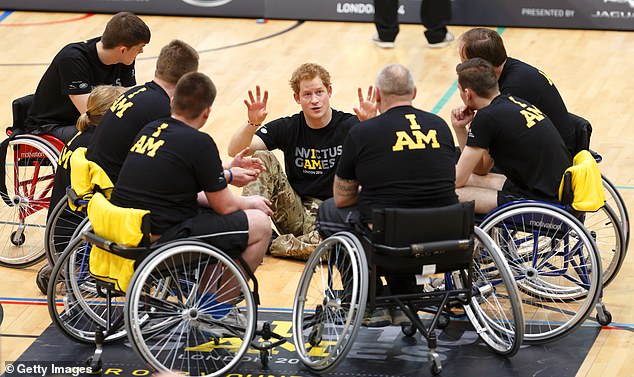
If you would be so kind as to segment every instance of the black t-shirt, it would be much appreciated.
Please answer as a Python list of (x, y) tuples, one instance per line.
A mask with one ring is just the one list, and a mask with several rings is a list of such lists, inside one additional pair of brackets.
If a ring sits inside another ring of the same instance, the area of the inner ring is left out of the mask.
[(78, 132), (72, 139), (68, 141), (62, 150), (59, 157), (57, 169), (55, 173), (54, 184), (51, 195), (51, 199), (49, 208), (50, 212), (55, 206), (66, 194), (66, 189), (70, 184), (70, 157), (73, 151), (81, 147), (87, 147), (94, 134), (96, 127), (90, 126), (82, 132)]
[(361, 187), (359, 206), (364, 223), (370, 221), (372, 209), (441, 206), (457, 203), (455, 191), (455, 146), (452, 134), (446, 122), (436, 115), (419, 110), (411, 106), (400, 106), (391, 109), (379, 116), (363, 122), (351, 130), (344, 144), (343, 151), (337, 170), (337, 176), (343, 179), (353, 179), (358, 181)]
[(88, 149), (87, 158), (101, 166), (113, 182), (117, 182), (120, 169), (134, 140), (138, 133), (144, 126), (153, 121), (170, 116), (170, 98), (163, 88), (151, 81), (142, 85), (129, 89), (116, 100), (112, 106), (104, 115)]
[(123, 64), (104, 65), (99, 59), (96, 46), (101, 37), (97, 37), (83, 42), (78, 42), (67, 45), (57, 54), (41, 79), (36, 90), (29, 116), (25, 122), (27, 130), (34, 130), (44, 125), (74, 125), (80, 114), (68, 96), (90, 93), (93, 87), (99, 85), (132, 86), (136, 84), (134, 69), (134, 63), (128, 66)]
[(308, 196), (323, 199), (332, 198), (332, 187), (336, 165), (341, 154), (343, 143), (349, 131), (358, 121), (357, 116), (332, 109), (332, 120), (326, 127), (319, 129), (312, 129), (307, 125), (303, 112), (275, 120), (260, 128), (256, 133), (264, 142), (269, 150), (279, 149), (283, 151), (285, 160), (285, 172), (292, 187), (301, 197)]
[(499, 87), (501, 93), (524, 99), (534, 105), (548, 116), (555, 126), (563, 139), (570, 152), (573, 153), (575, 146), (574, 126), (571, 124), (568, 111), (556, 87), (551, 79), (543, 72), (528, 64), (513, 58), (508, 57), (498, 81)]
[(501, 94), (493, 100), (490, 105), (478, 110), (471, 124), (466, 145), (483, 148), (488, 150), (496, 165), (507, 178), (515, 185), (531, 196), (529, 199), (556, 201), (558, 196), (558, 188), (564, 172), (571, 164), (571, 157), (556, 129), (548, 117), (533, 105), (522, 99)]
[(227, 187), (217, 146), (210, 136), (191, 127), (178, 120), (171, 118), (165, 118), (146, 125), (139, 133), (125, 160), (111, 199), (114, 204), (124, 207), (130, 207), (150, 210), (151, 228), (152, 233), (159, 235), (172, 226), (180, 223), (198, 213), (197, 193), (201, 191), (216, 192)]

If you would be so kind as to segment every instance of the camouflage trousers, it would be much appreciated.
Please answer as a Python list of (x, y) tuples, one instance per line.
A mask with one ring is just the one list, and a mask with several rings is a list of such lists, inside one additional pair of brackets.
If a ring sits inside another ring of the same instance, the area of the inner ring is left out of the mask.
[(260, 195), (270, 200), (272, 204), (273, 215), (272, 220), (280, 235), (273, 240), (269, 250), (272, 256), (307, 260), (321, 240), (316, 228), (316, 219), (317, 211), (321, 203), (320, 199), (309, 197), (301, 198), (291, 187), (280, 163), (271, 151), (256, 151), (253, 156), (261, 159), (267, 170), (261, 173), (256, 180), (244, 187), (242, 196)]

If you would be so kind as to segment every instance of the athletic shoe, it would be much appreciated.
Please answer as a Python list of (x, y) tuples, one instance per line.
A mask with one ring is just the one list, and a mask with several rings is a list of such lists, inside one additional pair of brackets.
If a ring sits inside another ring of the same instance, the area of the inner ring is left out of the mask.
[(375, 34), (372, 39), (375, 45), (381, 48), (388, 49), (394, 48), (394, 41), (384, 41), (379, 38), (378, 34)]
[(366, 310), (364, 318), (361, 324), (362, 326), (371, 327), (382, 327), (389, 326), (392, 322), (392, 318), (387, 308), (380, 307), (376, 307), (372, 312)]
[(396, 326), (412, 325), (410, 320), (405, 314), (403, 310), (399, 307), (390, 308), (391, 323)]
[(442, 41), (434, 43), (430, 43), (428, 44), (429, 48), (441, 48), (447, 46), (452, 42), (454, 41), (454, 37), (452, 33), (451, 32), (447, 32), (444, 39)]

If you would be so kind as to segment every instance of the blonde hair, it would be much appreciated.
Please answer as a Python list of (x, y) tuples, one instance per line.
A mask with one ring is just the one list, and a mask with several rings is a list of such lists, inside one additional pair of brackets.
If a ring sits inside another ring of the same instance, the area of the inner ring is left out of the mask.
[(102, 85), (93, 88), (87, 100), (87, 109), (85, 113), (81, 114), (77, 121), (76, 126), (78, 131), (83, 132), (91, 126), (97, 126), (100, 122), (103, 116), (117, 98), (126, 91), (126, 87), (116, 86)]

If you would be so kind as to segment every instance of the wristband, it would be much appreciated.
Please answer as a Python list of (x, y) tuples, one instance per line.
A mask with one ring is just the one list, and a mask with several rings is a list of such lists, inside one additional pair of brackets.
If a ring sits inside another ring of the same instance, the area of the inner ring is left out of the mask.
[(229, 169), (225, 170), (228, 172), (229, 176), (228, 180), (227, 181), (228, 185), (229, 183), (230, 185), (233, 179), (233, 175), (231, 170)]
[(260, 124), (258, 124), (254, 123), (249, 120), (247, 120), (247, 123), (251, 126), (255, 127), (256, 128), (260, 126)]

